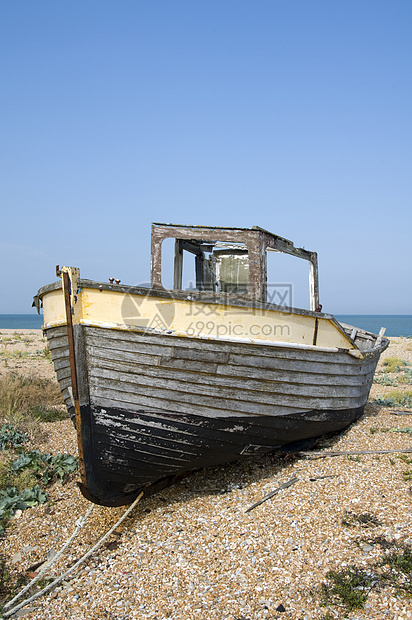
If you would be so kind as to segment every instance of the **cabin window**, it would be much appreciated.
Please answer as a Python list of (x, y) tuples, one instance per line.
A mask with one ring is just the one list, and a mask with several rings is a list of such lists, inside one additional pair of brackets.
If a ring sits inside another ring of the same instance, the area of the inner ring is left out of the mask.
[(268, 250), (267, 255), (267, 302), (282, 306), (309, 309), (310, 305), (309, 274), (309, 265), (307, 261), (291, 255)]
[(215, 279), (215, 290), (219, 292), (239, 294), (244, 294), (248, 292), (249, 278), (249, 261), (248, 252), (245, 244), (230, 244), (221, 242), (215, 247), (210, 259)]
[(173, 289), (174, 269), (174, 257), (175, 239), (171, 238), (167, 238), (162, 241), (161, 247), (161, 281), (164, 288), (169, 289)]
[(161, 279), (163, 287), (167, 289), (190, 290), (198, 290), (239, 294), (247, 294), (249, 282), (249, 263), (247, 247), (242, 243), (233, 243), (214, 241), (201, 241), (179, 240), (172, 238), (167, 238), (162, 242), (161, 251), (162, 270)]

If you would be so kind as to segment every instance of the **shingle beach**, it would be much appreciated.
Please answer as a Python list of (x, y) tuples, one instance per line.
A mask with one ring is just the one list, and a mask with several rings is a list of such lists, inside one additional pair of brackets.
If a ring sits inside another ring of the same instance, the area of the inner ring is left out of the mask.
[[(412, 620), (412, 599), (394, 585), (381, 583), (378, 565), (385, 554), (412, 543), (412, 467), (405, 452), (376, 453), (376, 451), (412, 449), (412, 409), (384, 406), (371, 402), (393, 390), (393, 386), (374, 383), (364, 416), (355, 424), (337, 436), (324, 438), (310, 455), (268, 455), (198, 471), (152, 498), (143, 499), (103, 545), (59, 585), (16, 613), (29, 620), (92, 620), (194, 619), (241, 620), (280, 619), (307, 620), (328, 618)], [(63, 546), (90, 505), (79, 492), (75, 478), (63, 485), (56, 483), (49, 492), (49, 502), (16, 514), (1, 540), (2, 552), (10, 569), (19, 573), (36, 572), (36, 566)], [(14, 330), (2, 330), (1, 352), (23, 350), (27, 355), (0, 357), (0, 376), (13, 372), (37, 375), (55, 380), (51, 362), (37, 353), (46, 347), (41, 331), (20, 330), (27, 342), (9, 340)], [(95, 506), (82, 529), (42, 583), (65, 572), (111, 528), (127, 509)], [(350, 611), (341, 604), (325, 602), (322, 584), (328, 583), (327, 573), (355, 566), (374, 575), (364, 608)], [(77, 454), (76, 439), (72, 423), (68, 420), (42, 424), (46, 440), (40, 445), (31, 445), (44, 452)], [(393, 356), (412, 363), (412, 339), (393, 338), (377, 369), (382, 377), (384, 359)], [(249, 512), (245, 511), (267, 494), (296, 477), (295, 482)], [(330, 451), (345, 451), (345, 455), (321, 456)], [(404, 382), (395, 389), (407, 391), (411, 387)]]

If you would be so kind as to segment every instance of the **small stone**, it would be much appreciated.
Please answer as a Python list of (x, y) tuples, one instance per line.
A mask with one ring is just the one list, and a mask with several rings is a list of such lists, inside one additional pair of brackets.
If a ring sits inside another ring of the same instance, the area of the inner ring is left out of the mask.
[(276, 611), (280, 612), (284, 612), (286, 611), (285, 607), (281, 604), (276, 608)]

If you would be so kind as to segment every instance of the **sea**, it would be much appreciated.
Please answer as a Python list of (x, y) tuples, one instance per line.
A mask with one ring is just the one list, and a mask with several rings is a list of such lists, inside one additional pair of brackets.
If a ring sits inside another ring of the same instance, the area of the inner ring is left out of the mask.
[(43, 322), (43, 315), (34, 314), (0, 314), (0, 329), (12, 329), (16, 330), (23, 329), (41, 329)]
[(377, 334), (382, 326), (386, 328), (385, 336), (394, 337), (412, 337), (412, 315), (335, 315), (335, 318), (339, 321)]
[[(386, 327), (385, 335), (392, 337), (412, 337), (412, 315), (335, 315), (337, 320), (366, 330), (374, 333), (378, 333), (381, 327)], [(12, 329), (16, 330), (23, 329), (39, 329), (42, 327), (43, 319), (42, 315), (34, 314), (0, 314), (0, 329)]]

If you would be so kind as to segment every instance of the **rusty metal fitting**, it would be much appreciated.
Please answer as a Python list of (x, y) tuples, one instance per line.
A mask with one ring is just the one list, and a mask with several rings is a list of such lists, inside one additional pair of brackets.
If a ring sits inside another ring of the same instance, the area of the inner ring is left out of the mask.
[(112, 278), (111, 276), (109, 279), (110, 284), (113, 284), (114, 280), (113, 276)]
[(118, 286), (119, 285), (121, 281), (120, 279), (116, 279), (115, 282)]

